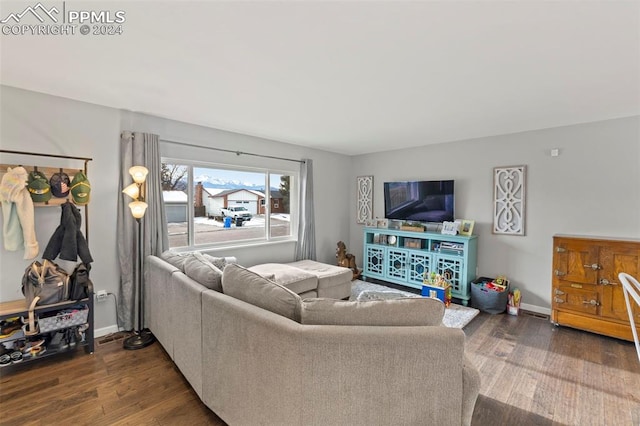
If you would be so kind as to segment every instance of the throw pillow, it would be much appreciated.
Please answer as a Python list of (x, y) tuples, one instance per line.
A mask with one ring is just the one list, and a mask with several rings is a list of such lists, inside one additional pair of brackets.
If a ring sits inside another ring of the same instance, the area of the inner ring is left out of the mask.
[(227, 263), (226, 258), (222, 257), (215, 257), (208, 254), (202, 253), (203, 257), (215, 266), (222, 271)]
[(162, 253), (160, 257), (167, 262), (184, 272), (184, 264), (186, 260), (190, 255), (192, 253), (183, 253), (177, 252), (173, 250), (167, 250)]
[(445, 307), (439, 299), (406, 297), (396, 299), (376, 300), (359, 302), (355, 301), (344, 301), (324, 298), (306, 299), (301, 303), (301, 323), (312, 325), (341, 325), (376, 326), (434, 326), (441, 325)]
[(184, 271), (187, 276), (198, 282), (206, 287), (222, 293), (222, 285), (221, 281), (222, 277), (222, 271), (210, 262), (200, 253), (195, 252), (188, 256), (184, 264)]
[(235, 298), (283, 316), (298, 322), (300, 321), (300, 310), (301, 298), (295, 293), (285, 287), (271, 281), (256, 273), (236, 264), (227, 264), (223, 272), (222, 279), (222, 285), (223, 293)]

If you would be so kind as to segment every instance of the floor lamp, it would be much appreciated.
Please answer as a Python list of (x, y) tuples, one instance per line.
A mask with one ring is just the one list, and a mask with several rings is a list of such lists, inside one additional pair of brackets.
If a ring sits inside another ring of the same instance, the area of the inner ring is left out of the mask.
[(137, 329), (133, 335), (124, 340), (123, 345), (124, 349), (131, 350), (141, 349), (148, 346), (154, 342), (155, 338), (151, 332), (143, 328), (143, 292), (142, 285), (143, 271), (142, 228), (142, 220), (147, 208), (147, 203), (144, 202), (145, 190), (145, 181), (148, 173), (148, 169), (142, 166), (133, 166), (128, 170), (135, 182), (124, 188), (123, 192), (135, 200), (129, 203), (130, 210), (137, 223), (137, 240), (136, 242), (137, 250), (135, 274), (134, 275), (137, 288), (138, 310), (138, 318)]

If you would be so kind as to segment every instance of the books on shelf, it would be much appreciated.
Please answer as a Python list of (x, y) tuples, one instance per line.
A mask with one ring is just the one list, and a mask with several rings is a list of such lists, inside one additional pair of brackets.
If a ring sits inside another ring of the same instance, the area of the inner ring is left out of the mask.
[(439, 251), (444, 251), (453, 252), (458, 254), (462, 254), (464, 251), (464, 244), (455, 242), (444, 241), (440, 241), (438, 247)]

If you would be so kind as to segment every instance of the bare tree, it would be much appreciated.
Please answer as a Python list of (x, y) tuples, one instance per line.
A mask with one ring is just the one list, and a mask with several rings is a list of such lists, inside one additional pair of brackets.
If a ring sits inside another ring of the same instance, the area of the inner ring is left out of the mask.
[(180, 190), (184, 191), (187, 187), (187, 183), (185, 177), (187, 174), (187, 166), (163, 163), (161, 165), (161, 183), (163, 191)]
[(290, 195), (290, 176), (284, 175), (280, 177), (280, 181), (281, 179), (279, 190), (280, 194), (283, 196), (282, 201), (284, 209), (284, 212), (289, 213)]

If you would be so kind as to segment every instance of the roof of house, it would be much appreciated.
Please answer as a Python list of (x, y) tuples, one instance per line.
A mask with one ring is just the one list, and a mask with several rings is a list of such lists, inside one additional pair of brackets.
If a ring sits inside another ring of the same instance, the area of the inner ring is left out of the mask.
[(242, 188), (237, 189), (223, 190), (223, 191), (212, 195), (212, 197), (222, 197), (231, 194), (239, 192), (244, 191), (255, 194), (256, 196), (264, 198), (265, 194), (259, 191), (246, 189)]
[(225, 191), (224, 189), (220, 188), (209, 188), (203, 187), (203, 191), (207, 193), (209, 197), (212, 197), (217, 195)]
[(165, 203), (186, 203), (188, 202), (188, 198), (187, 194), (183, 191), (179, 191), (176, 190), (172, 191), (163, 191), (163, 199)]

